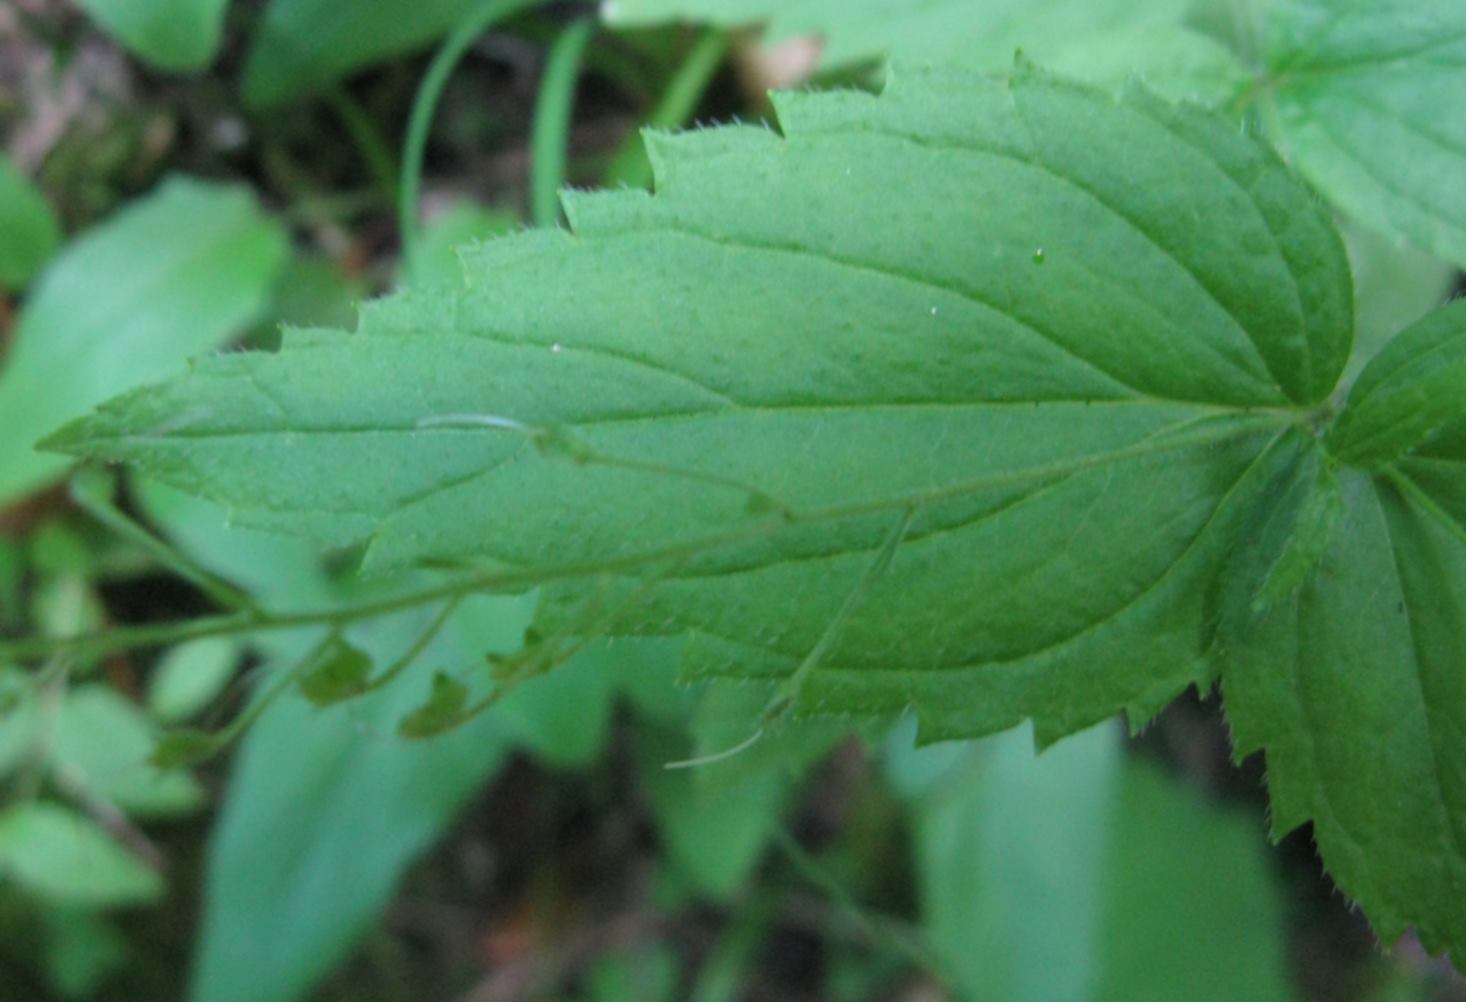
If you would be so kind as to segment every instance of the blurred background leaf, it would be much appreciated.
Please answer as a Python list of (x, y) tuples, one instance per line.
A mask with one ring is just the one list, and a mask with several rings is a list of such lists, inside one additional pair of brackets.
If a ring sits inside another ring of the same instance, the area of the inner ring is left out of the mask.
[(285, 257), (286, 239), (279, 227), (263, 215), (246, 190), (176, 177), (72, 242), (38, 279), (19, 321), (0, 380), (0, 507), (60, 476), (69, 463), (62, 457), (33, 450), (39, 438), (105, 399), (178, 370), (192, 356), (225, 343), (256, 316)]
[(892, 777), (913, 799), (916, 862), (928, 935), (950, 966), (964, 997), (974, 1000), (1106, 1000), (1245, 999), (1262, 1002), (1292, 998), (1283, 966), (1281, 901), (1268, 866), (1265, 840), (1254, 820), (1204, 805), (1150, 765), (1125, 757), (1119, 731), (1108, 723), (1065, 740), (1038, 756), (1028, 726), (984, 742), (911, 750), (909, 730), (892, 740)]
[(180, 72), (203, 70), (212, 62), (221, 43), (222, 31), (228, 0), (78, 0), (81, 6), (107, 31), (137, 57), (162, 70)]
[(24, 286), (54, 252), (61, 241), (60, 225), (53, 211), (42, 194), (22, 175), (6, 157), (0, 154), (0, 289), (18, 289)]
[(116, 842), (105, 830), (84, 816), (55, 804), (36, 802), (15, 804), (0, 812), (0, 876), (49, 902), (64, 905), (93, 907), (135, 904), (156, 900), (165, 888), (161, 876)]
[(264, 108), (320, 91), (340, 78), (382, 59), (429, 45), (481, 4), (483, 0), (354, 0), (346, 5), (337, 0), (271, 0), (258, 24), (246, 66), (243, 86), (245, 102), (255, 108)]

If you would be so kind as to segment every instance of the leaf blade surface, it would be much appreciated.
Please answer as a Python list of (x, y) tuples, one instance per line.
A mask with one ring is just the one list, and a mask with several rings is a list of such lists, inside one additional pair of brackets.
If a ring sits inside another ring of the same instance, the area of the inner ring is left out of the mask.
[(1466, 8), (1449, 0), (1355, 3), (1350, 0), (1301, 0), (1271, 6), (1265, 57), (1280, 136), (1302, 171), (1347, 213), (1379, 231), (1408, 241), (1459, 266), (1466, 262), (1466, 205), (1459, 196), (1466, 184), (1466, 129), (1459, 116), (1440, 111), (1466, 87)]

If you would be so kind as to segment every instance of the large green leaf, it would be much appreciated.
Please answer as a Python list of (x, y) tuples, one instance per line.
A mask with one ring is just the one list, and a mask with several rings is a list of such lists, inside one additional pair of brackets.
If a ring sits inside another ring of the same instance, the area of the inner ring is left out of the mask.
[(144, 60), (161, 69), (173, 71), (201, 70), (211, 63), (219, 47), (228, 0), (79, 0), (81, 6), (124, 46)]
[(287, 249), (284, 234), (243, 190), (177, 178), (69, 245), (37, 282), (19, 322), (0, 381), (0, 506), (58, 477), (68, 465), (57, 457), (36, 453), (32, 446), (43, 435), (116, 393), (170, 375), (189, 356), (218, 346), (248, 323), (262, 305)]
[(1191, 0), (938, 0), (914, 5), (904, 0), (622, 0), (609, 0), (601, 5), (604, 19), (616, 27), (631, 27), (683, 19), (736, 27), (767, 22), (772, 40), (809, 34), (823, 39), (822, 64), (828, 67), (889, 56), (912, 61), (961, 57), (975, 65), (1007, 68), (1018, 50), (1037, 57), (1105, 32), (1179, 23), (1185, 15)]
[(0, 155), (0, 289), (23, 287), (60, 244), (61, 230), (55, 214), (43, 196), (15, 168), (6, 157)]
[(1271, 5), (1266, 59), (1268, 78), (1263, 92), (1271, 95), (1282, 140), (1302, 170), (1346, 212), (1373, 227), (1408, 240), (1459, 265), (1466, 265), (1466, 120), (1451, 110), (1466, 87), (1466, 5), (1453, 0), (1291, 0)]
[(972, 748), (933, 748), (896, 755), (897, 779), (921, 790), (912, 807), (916, 861), (927, 931), (968, 1000), (1105, 1000), (1246, 999), (1252, 1002), (1287, 999), (1280, 900), (1267, 872), (1261, 835), (1242, 817), (1200, 803), (1150, 766), (1126, 760), (1114, 729), (1103, 727), (1072, 737), (1036, 759), (1026, 727)]
[[(1186, 686), (1225, 678), (1247, 746), (1268, 746), (1282, 832), (1311, 816), (1348, 835), (1320, 838), (1342, 889), (1374, 908), (1386, 933), (1414, 920), (1434, 948), (1466, 946), (1460, 893), (1419, 894), (1423, 817), (1444, 832), (1463, 815), (1461, 663), (1466, 629), (1450, 599), (1466, 550), (1460, 525), (1462, 422), (1449, 425), (1410, 457), (1446, 470), (1395, 503), (1419, 539), (1343, 531), (1358, 496), (1392, 490), (1393, 469), (1340, 476), (1318, 433), (1351, 347), (1352, 295), (1343, 245), (1320, 204), (1265, 148), (1227, 122), (1137, 96), (1125, 100), (1024, 72), (1006, 82), (938, 70), (897, 77), (886, 95), (790, 95), (777, 100), (784, 135), (741, 127), (652, 140), (659, 190), (570, 197), (572, 232), (537, 232), (489, 244), (467, 255), (467, 291), (409, 293), (370, 308), (358, 336), (299, 331), (278, 355), (238, 354), (203, 361), (189, 377), (117, 400), (57, 441), (74, 452), (136, 463), (180, 487), (224, 501), (241, 520), (288, 528), (334, 545), (364, 543), (366, 567), (379, 571), (421, 562), (469, 564), (464, 589), (541, 585), (540, 633), (687, 634), (687, 673), (775, 679), (796, 713), (889, 716), (913, 706), (926, 739), (991, 734), (1029, 717), (1044, 744), (1126, 708), (1138, 723)], [(1430, 649), (1356, 642), (1335, 688), (1322, 675), (1294, 709), (1331, 738), (1302, 757), (1303, 721), (1266, 705), (1289, 663), (1272, 624), (1316, 588), (1342, 594), (1298, 621), (1308, 651), (1329, 651), (1372, 621), (1346, 604), (1334, 567), (1348, 567), (1360, 602), (1382, 602), (1376, 558), (1392, 554), (1406, 576), (1437, 575), (1442, 586), (1412, 606)], [(1377, 736), (1414, 681), (1431, 687), (1430, 718)], [(1349, 810), (1325, 796), (1320, 775), (1374, 777)], [(1439, 840), (1430, 859), (1438, 877), (1466, 866), (1460, 843)], [(1370, 874), (1351, 861), (1350, 845), (1369, 845)], [(1428, 783), (1418, 764), (1433, 756), (1443, 764)]]

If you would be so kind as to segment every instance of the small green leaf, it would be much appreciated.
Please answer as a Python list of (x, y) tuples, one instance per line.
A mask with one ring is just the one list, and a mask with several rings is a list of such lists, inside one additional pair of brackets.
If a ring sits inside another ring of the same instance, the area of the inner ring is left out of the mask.
[(104, 28), (131, 52), (159, 69), (177, 72), (197, 71), (206, 68), (213, 60), (219, 48), (228, 0), (79, 0), (80, 5)]
[(45, 959), (48, 977), (60, 996), (66, 999), (94, 998), (104, 982), (126, 966), (131, 956), (130, 944), (114, 926), (94, 911), (81, 908), (50, 908), (44, 914), (45, 934)]
[(70, 690), (55, 716), (51, 738), (52, 767), (67, 780), (137, 816), (169, 816), (190, 812), (202, 805), (204, 794), (198, 783), (186, 773), (161, 771), (155, 764), (157, 756), (152, 728), (139, 708), (110, 688), (100, 685), (86, 685)]
[(163, 770), (175, 770), (188, 768), (203, 763), (218, 754), (226, 746), (226, 739), (221, 734), (192, 729), (179, 729), (163, 733), (158, 739), (149, 761), (157, 768)]
[(1392, 339), (1366, 367), (1350, 391), (1349, 402), (1328, 436), (1328, 448), (1344, 463), (1373, 467), (1387, 464), (1415, 450), (1466, 415), (1466, 299), (1432, 313)]
[(21, 289), (55, 251), (61, 240), (60, 225), (53, 211), (42, 195), (16, 169), (6, 157), (0, 155), (0, 289)]
[(368, 655), (344, 641), (336, 640), (320, 650), (308, 665), (302, 666), (299, 688), (306, 699), (319, 707), (354, 698), (366, 692), (370, 685), (373, 663)]
[(242, 190), (176, 178), (71, 243), (35, 284), (22, 314), (0, 380), (0, 505), (56, 479), (68, 464), (33, 451), (35, 441), (113, 394), (178, 371), (190, 356), (219, 345), (243, 328), (262, 306), (287, 249), (283, 230), (261, 215), (252, 198)]
[(1466, 88), (1466, 6), (1455, 0), (1291, 0), (1268, 6), (1267, 78), (1261, 90), (1272, 101), (1281, 142), (1300, 167), (1347, 214), (1384, 233), (1404, 239), (1461, 267), (1466, 261), (1466, 118), (1448, 111)]
[(155, 719), (163, 723), (175, 723), (191, 718), (211, 703), (223, 690), (233, 676), (241, 658), (240, 644), (231, 638), (205, 638), (177, 645), (165, 653), (150, 678), (147, 693), (147, 707)]
[(398, 734), (413, 741), (438, 736), (463, 724), (467, 719), (465, 715), (469, 693), (467, 687), (441, 671), (434, 675), (429, 699), (419, 708), (403, 717), (399, 723)]
[(8, 879), (26, 891), (52, 904), (98, 908), (142, 903), (157, 899), (165, 888), (160, 876), (112, 839), (104, 830), (83, 816), (51, 803), (36, 802), (13, 805), (0, 813), (0, 880)]

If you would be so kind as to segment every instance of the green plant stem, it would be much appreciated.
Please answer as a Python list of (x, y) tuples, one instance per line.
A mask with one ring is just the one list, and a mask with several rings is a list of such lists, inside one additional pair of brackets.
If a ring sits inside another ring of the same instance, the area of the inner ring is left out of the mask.
[(530, 184), (532, 220), (539, 227), (556, 227), (560, 220), (559, 190), (565, 181), (569, 141), (576, 89), (586, 48), (594, 32), (595, 24), (592, 19), (582, 17), (561, 33), (551, 49), (543, 75), (535, 108), (531, 141), (532, 161)]
[(874, 919), (842, 884), (827, 872), (816, 859), (811, 856), (787, 828), (781, 826), (774, 831), (773, 840), (801, 877), (818, 889), (874, 943), (887, 943), (916, 967), (945, 981), (950, 981), (939, 961), (919, 937), (896, 928), (891, 923)]
[(215, 734), (211, 755), (217, 755), (239, 739), (288, 689), (298, 681), (305, 667), (313, 663), (334, 644), (340, 642), (342, 630), (339, 625), (334, 627), (308, 652), (291, 667), (277, 672), (276, 677), (269, 679), (262, 693), (247, 706), (236, 718)]
[[(698, 38), (675, 73), (661, 99), (646, 120), (643, 127), (654, 129), (672, 129), (685, 124), (695, 112), (712, 80), (725, 59), (731, 43), (729, 33), (718, 29), (709, 29)], [(639, 130), (626, 139), (612, 160), (605, 174), (605, 186), (649, 187), (652, 181), (652, 168)]]
[(1184, 448), (1215, 444), (1293, 424), (1297, 414), (1257, 414), (1246, 420), (1218, 423), (1205, 416), (1158, 437), (1104, 453), (1015, 471), (994, 474), (927, 491), (802, 511), (782, 510), (721, 532), (621, 557), (580, 561), (544, 568), (500, 568), (461, 575), (449, 581), (417, 591), (320, 611), (278, 614), (262, 611), (109, 630), (67, 638), (34, 638), (0, 643), (0, 662), (34, 660), (62, 651), (81, 657), (222, 635), (239, 635), (309, 626), (344, 624), (474, 593), (523, 590), (557, 581), (636, 572), (661, 563), (692, 559), (724, 547), (771, 537), (797, 526), (892, 512), (906, 511), (979, 493), (1008, 489), (1077, 473), (1107, 463), (1156, 455)]
[(886, 569), (909, 530), (916, 513), (915, 508), (908, 508), (901, 512), (876, 555), (864, 569), (835, 615), (830, 621), (816, 643), (795, 671), (783, 684), (764, 716), (764, 726), (770, 726), (797, 702), (808, 679), (819, 666), (830, 649), (838, 639), (855, 608), (868, 589), (871, 582)]
[(182, 579), (190, 582), (224, 608), (254, 612), (258, 611), (252, 599), (239, 589), (196, 564), (179, 551), (148, 531), (119, 509), (112, 500), (115, 490), (115, 480), (101, 471), (83, 469), (70, 481), (69, 490), (72, 500), (87, 513), (118, 536), (134, 544)]
[(410, 255), (419, 240), (418, 205), (426, 146), (434, 115), (447, 81), (476, 38), (497, 22), (541, 3), (545, 0), (487, 0), (463, 20), (447, 38), (432, 60), (414, 99), (403, 149), (401, 181), (398, 204), (400, 233), (405, 257)]
[(388, 143), (371, 117), (357, 100), (342, 86), (330, 88), (327, 98), (330, 105), (362, 157), (375, 185), (382, 192), (389, 204), (400, 189), (401, 181), (395, 160)]
[(442, 630), (459, 606), (464, 596), (456, 595), (449, 598), (440, 610), (403, 654), (398, 657), (390, 666), (370, 681), (366, 688), (367, 692), (377, 691), (387, 686), (409, 668), (427, 648)]

